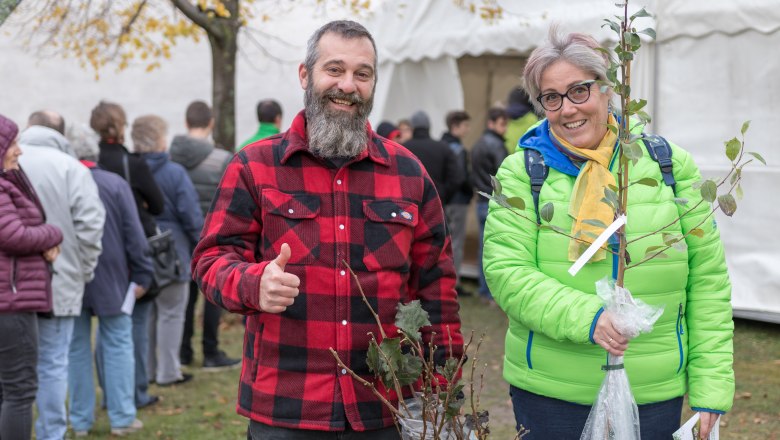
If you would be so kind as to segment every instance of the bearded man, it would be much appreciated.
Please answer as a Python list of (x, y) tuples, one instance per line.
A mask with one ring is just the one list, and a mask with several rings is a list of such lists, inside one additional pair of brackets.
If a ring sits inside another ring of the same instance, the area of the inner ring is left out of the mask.
[(395, 405), (399, 397), (385, 389), (370, 372), (365, 361), (371, 333), (379, 334), (374, 318), (361, 297), (361, 288), (389, 334), (396, 334), (393, 326), (398, 303), (419, 300), (433, 324), (422, 329), (424, 340), (437, 347), (433, 355), (438, 364), (461, 355), (463, 345), (455, 289), (455, 271), (441, 203), (434, 184), (416, 157), (398, 144), (378, 136), (367, 122), (372, 106), (377, 74), (376, 48), (371, 34), (361, 25), (351, 21), (335, 21), (322, 26), (309, 40), (305, 62), (299, 68), (299, 81), (305, 92), (305, 110), (297, 115), (288, 131), (247, 146), (235, 155), (224, 174), (192, 260), (193, 273), (207, 299), (228, 311), (248, 315), (237, 411), (250, 419), (249, 439), (399, 439), (391, 413), (374, 394), (337, 363), (328, 349), (333, 348), (347, 367), (377, 387)]

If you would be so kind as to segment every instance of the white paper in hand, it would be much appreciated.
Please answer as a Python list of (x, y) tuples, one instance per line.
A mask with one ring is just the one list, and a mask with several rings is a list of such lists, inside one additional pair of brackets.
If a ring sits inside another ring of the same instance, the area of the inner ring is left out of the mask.
[[(697, 412), (694, 416), (689, 419), (680, 429), (673, 434), (673, 440), (698, 440), (698, 430), (696, 425), (701, 415)], [(719, 440), (719, 416), (718, 419), (715, 423), (707, 440)]]
[(126, 294), (120, 310), (123, 313), (127, 315), (132, 315), (136, 299), (135, 294), (135, 290), (138, 284), (131, 282), (126, 292)]

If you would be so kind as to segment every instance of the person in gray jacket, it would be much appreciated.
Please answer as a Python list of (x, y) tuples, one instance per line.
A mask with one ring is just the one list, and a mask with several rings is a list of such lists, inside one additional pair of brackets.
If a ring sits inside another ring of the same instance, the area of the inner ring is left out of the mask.
[[(52, 318), (39, 320), (38, 376), (39, 388), (36, 397), (38, 418), (35, 424), (36, 437), (40, 440), (62, 440), (67, 429), (67, 421), (65, 404), (68, 381), (68, 355), (75, 318), (80, 315), (85, 284), (93, 278), (98, 259), (102, 249), (101, 242), (105, 217), (105, 211), (89, 169), (68, 153), (72, 152), (64, 135), (50, 126), (61, 127), (65, 124), (52, 123), (46, 125), (31, 125), (20, 135), (19, 144), (24, 154), (20, 158), (20, 162), (39, 196), (48, 222), (60, 228), (63, 234), (60, 257), (53, 264), (54, 275), (52, 283), (53, 305)], [(45, 116), (57, 121), (62, 119), (58, 114), (49, 111), (33, 113), (34, 117)]]
[[(213, 197), (223, 174), (232, 156), (229, 152), (215, 147), (209, 138), (214, 126), (214, 119), (210, 108), (204, 101), (194, 101), (187, 107), (185, 117), (188, 134), (175, 136), (172, 141), (169, 152), (171, 160), (184, 166), (198, 194), (199, 204), (203, 213), (208, 212)], [(228, 357), (218, 346), (218, 332), (221, 308), (204, 299), (202, 346), (204, 370), (213, 370), (239, 366), (241, 360)], [(180, 349), (180, 360), (182, 365), (190, 365), (193, 361), (193, 351), (191, 342), (194, 330), (194, 315), (195, 305), (200, 294), (197, 282), (190, 281), (188, 302), (185, 314), (184, 332)]]

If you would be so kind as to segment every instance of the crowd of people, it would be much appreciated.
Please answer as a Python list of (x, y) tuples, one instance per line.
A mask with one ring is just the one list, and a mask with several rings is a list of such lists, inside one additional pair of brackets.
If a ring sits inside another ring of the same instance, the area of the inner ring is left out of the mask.
[[(517, 424), (531, 430), (526, 439), (578, 439), (604, 374), (601, 367), (605, 353), (623, 356), (638, 405), (643, 439), (669, 438), (679, 425), (684, 394), (702, 419), (702, 439), (731, 404), (734, 392), (731, 346), (730, 286), (718, 232), (693, 184), (701, 177), (688, 152), (672, 144), (672, 170), (663, 171), (646, 155), (633, 166), (639, 176), (663, 180), (661, 172), (673, 173), (673, 184), (642, 187), (631, 194), (629, 209), (639, 212), (627, 228), (628, 236), (648, 238), (659, 226), (687, 238), (688, 249), (626, 275), (625, 284), (638, 298), (666, 307), (652, 334), (630, 342), (595, 293), (595, 281), (612, 273), (618, 262), (602, 250), (574, 278), (565, 271), (585, 240), (583, 217), (611, 223), (615, 210), (600, 201), (605, 189), (613, 185), (617, 138), (606, 126), (617, 118), (610, 105), (611, 91), (593, 85), (605, 79), (609, 61), (587, 34), (552, 35), (532, 53), (524, 70), (525, 90), (512, 90), (506, 106), (488, 109), (484, 132), (472, 147), (463, 146), (472, 120), (464, 110), (450, 111), (441, 141), (431, 138), (429, 115), (420, 110), (397, 124), (368, 125), (376, 82), (377, 56), (373, 37), (360, 23), (334, 20), (312, 34), (298, 76), (306, 105), (281, 132), (281, 106), (271, 99), (257, 105), (258, 132), (231, 155), (208, 140), (214, 121), (209, 105), (196, 100), (186, 110), (187, 135), (176, 136), (169, 146), (166, 121), (155, 115), (140, 116), (129, 125), (121, 105), (103, 100), (93, 109), (88, 126), (66, 123), (53, 111), (33, 112), (21, 134), (15, 123), (0, 115), (0, 421), (0, 439), (30, 439), (33, 401), (37, 407), (36, 438), (62, 440), (70, 424), (75, 436), (87, 436), (93, 426), (96, 402), (93, 362), (113, 435), (125, 435), (144, 428), (137, 411), (158, 401), (148, 386), (182, 385), (194, 379), (181, 365), (193, 365), (193, 315), (199, 294), (204, 294), (203, 369), (231, 368), (243, 362), (236, 411), (249, 419), (249, 439), (399, 439), (392, 413), (357, 375), (392, 402), (412, 397), (413, 389), (388, 390), (372, 375), (365, 357), (378, 319), (391, 330), (399, 302), (419, 300), (431, 323), (421, 329), (422, 342), (438, 365), (463, 354), (464, 342), (460, 329), (458, 272), (463, 259), (466, 214), (476, 192), (491, 193), (496, 179), (506, 196), (526, 199), (525, 213), (538, 221), (538, 205), (555, 203), (555, 220), (570, 237), (524, 220), (482, 196), (475, 203), (479, 229), (479, 294), (484, 302), (497, 305), (509, 316), (504, 366)], [(232, 359), (218, 348), (220, 310), (246, 315), (243, 359)], [(158, 286), (149, 240), (169, 232), (182, 268), (173, 281)], [(530, 151), (538, 155), (545, 172), (540, 183), (527, 174)], [(678, 198), (687, 199), (691, 209), (678, 207)], [(91, 326), (98, 324), (93, 346)]]

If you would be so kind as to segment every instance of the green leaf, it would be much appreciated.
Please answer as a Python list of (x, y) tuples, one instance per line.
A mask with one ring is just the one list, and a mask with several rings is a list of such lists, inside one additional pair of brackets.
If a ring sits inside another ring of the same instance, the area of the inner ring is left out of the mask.
[(647, 28), (637, 32), (640, 34), (644, 34), (648, 36), (652, 39), (655, 40), (656, 38), (656, 33), (654, 29), (650, 28)]
[(385, 386), (389, 388), (393, 387), (393, 383), (394, 371), (396, 378), (400, 368), (403, 363), (403, 355), (401, 351), (400, 338), (384, 338), (378, 347), (374, 340), (370, 341), (367, 359), (367, 363), (370, 371), (380, 378)]
[(700, 180), (698, 181), (693, 183), (692, 186), (693, 189), (700, 189), (703, 185), (705, 181), (704, 180)]
[(497, 195), (492, 198), (496, 203), (505, 208), (510, 208), (511, 206), (508, 202), (506, 195), (500, 194), (498, 195)]
[(401, 387), (415, 383), (422, 373), (423, 369), (423, 361), (417, 356), (412, 353), (404, 353), (400, 359), (400, 362), (396, 369), (396, 377)]
[(597, 239), (598, 238), (598, 234), (595, 233), (590, 231), (584, 231), (584, 233), (585, 235), (593, 240)]
[(658, 185), (658, 181), (652, 178), (643, 178), (635, 182), (637, 184), (643, 185), (651, 187), (657, 187)]
[(679, 205), (684, 206), (688, 204), (688, 199), (684, 198), (675, 198), (673, 199), (674, 203), (675, 203)]
[(606, 124), (607, 127), (612, 133), (617, 135), (618, 133), (618, 127), (614, 125), (610, 124)]
[(641, 45), (641, 40), (637, 33), (633, 32), (631, 32), (626, 35), (629, 35), (629, 40), (628, 42), (630, 46), (631, 46), (633, 50), (638, 50)]
[(630, 17), (630, 21), (632, 21), (636, 18), (645, 17), (652, 17), (652, 15), (646, 11), (644, 7), (632, 15)]
[(765, 165), (766, 165), (766, 161), (764, 159), (759, 153), (755, 152), (749, 152), (747, 153), (754, 157)]
[(704, 234), (704, 232), (703, 230), (699, 228), (695, 228), (690, 231), (690, 234), (699, 238), (703, 238)]
[(751, 122), (752, 121), (748, 120), (744, 122), (741, 128), (741, 134), (744, 135), (748, 130)]
[(597, 219), (587, 219), (581, 223), (607, 229), (606, 228), (608, 227), (603, 222)]
[(640, 159), (641, 159), (644, 153), (643, 148), (639, 146), (637, 142), (626, 144), (622, 144), (623, 150), (623, 154), (634, 163)]
[(718, 197), (718, 203), (721, 209), (727, 216), (731, 216), (736, 212), (737, 206), (735, 198), (730, 194), (723, 194)]
[(714, 202), (717, 196), (717, 186), (715, 182), (711, 180), (705, 180), (700, 189), (701, 194), (703, 199), (710, 203)]
[(636, 115), (640, 120), (645, 125), (651, 122), (652, 120), (651, 116), (646, 112), (642, 110), (641, 110), (636, 113)]
[(497, 195), (501, 195), (502, 191), (502, 187), (501, 183), (497, 180), (495, 176), (490, 176), (491, 184), (495, 194)]
[(733, 162), (738, 156), (741, 149), (741, 142), (737, 138), (733, 138), (725, 143), (726, 147), (726, 154), (729, 159)]
[(606, 23), (602, 25), (602, 27), (607, 26), (609, 26), (612, 30), (618, 34), (620, 33), (620, 28), (618, 23), (612, 20), (607, 19), (603, 19)]
[(668, 246), (663, 246), (657, 245), (655, 246), (649, 246), (645, 251), (646, 256), (660, 249), (663, 249), (667, 247)]
[(682, 237), (680, 234), (675, 233), (675, 234), (665, 232), (663, 233), (662, 234), (662, 240), (666, 246), (673, 246), (675, 242), (679, 241)]
[(550, 202), (548, 202), (541, 208), (540, 212), (540, 216), (542, 220), (549, 223), (552, 219), (554, 215), (554, 205)]
[[(630, 102), (628, 107), (630, 111), (635, 112), (636, 112), (640, 110), (646, 106), (647, 102), (644, 98), (639, 100), (633, 100)], [(635, 136), (639, 137), (639, 134)]]
[(443, 401), (447, 400), (448, 393), (451, 396), (448, 401), (448, 406), (445, 411), (445, 417), (452, 418), (458, 416), (462, 407), (465, 402), (465, 398), (459, 399), (455, 397), (462, 392), (464, 386), (463, 384), (459, 384), (450, 388), (448, 392), (444, 392), (439, 394), (439, 400), (443, 402)]
[(375, 340), (373, 339), (369, 341), (369, 347), (367, 353), (367, 365), (370, 372), (374, 373), (375, 376), (379, 376), (381, 372), (380, 363), (380, 358), (379, 349)]
[(661, 253), (656, 255), (652, 258), (668, 258), (668, 255), (665, 253)]
[(730, 176), (730, 182), (732, 185), (736, 183), (739, 179), (741, 176), (742, 169), (741, 168), (736, 168), (735, 172)]
[(613, 210), (617, 210), (619, 204), (618, 197), (616, 192), (609, 188), (605, 188), (604, 191), (605, 197), (600, 200), (609, 205)]
[(395, 325), (402, 330), (405, 335), (418, 343), (422, 337), (418, 329), (431, 325), (428, 314), (422, 307), (419, 300), (415, 300), (405, 304), (399, 304)]
[(524, 210), (526, 205), (523, 199), (519, 197), (512, 197), (507, 199), (507, 203), (511, 206), (519, 210)]
[(482, 191), (478, 191), (478, 194), (481, 196), (486, 198), (490, 200), (493, 200), (493, 195)]
[(744, 197), (744, 193), (742, 188), (739, 184), (736, 188), (736, 193), (737, 199), (741, 200)]
[(440, 365), (436, 366), (436, 371), (445, 378), (448, 382), (452, 383), (458, 370), (458, 359), (450, 357), (445, 362), (444, 366)]

